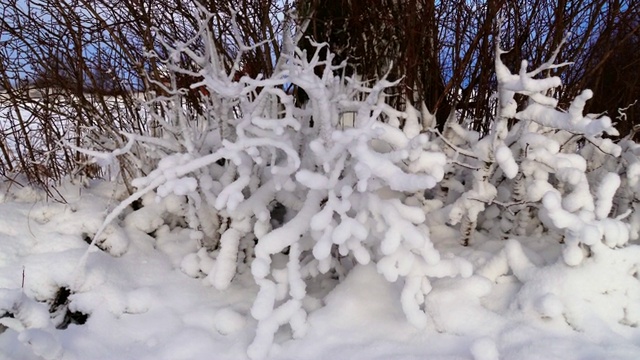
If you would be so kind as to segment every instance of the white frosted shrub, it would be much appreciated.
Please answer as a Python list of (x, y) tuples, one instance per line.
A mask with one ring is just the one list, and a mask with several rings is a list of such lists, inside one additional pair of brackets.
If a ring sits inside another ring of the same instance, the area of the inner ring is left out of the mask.
[[(153, 98), (145, 104), (157, 127), (150, 136), (126, 135), (140, 149), (147, 149), (139, 161), (151, 161), (153, 170), (131, 182), (138, 190), (112, 211), (95, 238), (128, 206), (142, 197), (164, 198), (161, 212), (143, 208), (128, 214), (124, 221), (146, 232), (159, 230), (168, 213), (183, 218), (199, 248), (179, 262), (182, 269), (191, 276), (204, 276), (211, 285), (224, 292), (239, 274), (249, 272), (259, 289), (250, 312), (259, 324), (247, 354), (254, 360), (267, 357), (279, 327), (290, 325), (293, 337), (303, 337), (307, 329), (307, 286), (312, 278), (326, 274), (340, 278), (356, 264), (374, 264), (381, 275), (390, 282), (401, 282), (401, 305), (409, 322), (422, 329), (429, 321), (424, 306), (434, 278), (473, 275), (470, 262), (450, 254), (442, 256), (427, 224), (457, 228), (462, 245), (469, 245), (483, 217), (497, 223), (486, 235), (506, 238), (527, 236), (533, 231), (556, 234), (563, 244), (562, 259), (570, 266), (579, 266), (586, 256), (597, 255), (601, 250), (623, 247), (640, 229), (636, 197), (640, 189), (640, 150), (630, 142), (623, 148), (602, 136), (617, 134), (609, 118), (583, 115), (584, 104), (593, 94), (587, 90), (577, 96), (566, 111), (557, 109), (557, 100), (547, 94), (562, 84), (558, 77), (542, 78), (540, 74), (566, 64), (555, 65), (556, 51), (548, 62), (529, 72), (526, 60), (515, 75), (501, 61), (502, 50), (496, 46), (497, 103), (495, 119), (488, 134), (477, 134), (456, 123), (453, 113), (442, 135), (433, 129), (433, 117), (424, 106), (419, 112), (409, 102), (403, 112), (386, 105), (384, 90), (395, 85), (383, 79), (369, 86), (355, 79), (334, 76), (345, 64), (333, 64), (331, 53), (324, 61), (319, 55), (328, 44), (316, 44), (316, 51), (310, 57), (295, 46), (297, 40), (285, 35), (281, 58), (277, 60), (273, 76), (236, 77), (240, 62), (225, 67), (211, 45), (196, 51), (189, 43), (165, 44), (170, 58), (162, 59), (170, 76), (185, 74), (203, 79), (192, 87), (208, 90), (202, 96), (203, 112), (197, 113), (181, 105), (181, 94), (168, 87), (166, 95)], [(308, 102), (300, 105), (286, 89), (293, 85), (308, 95)], [(214, 36), (203, 21), (197, 41), (211, 44)], [(182, 69), (171, 60), (186, 56), (200, 71)], [(526, 95), (526, 106), (519, 112), (515, 94)], [(622, 159), (627, 166), (626, 173), (611, 163), (608, 159)], [(100, 158), (125, 154), (129, 148), (109, 154), (90, 153)], [(145, 217), (154, 220), (148, 226), (134, 225)], [(502, 251), (521, 254), (519, 244)], [(343, 127), (342, 120), (352, 118), (354, 127)], [(587, 154), (601, 166), (590, 168)], [(252, 49), (239, 43), (240, 52)], [(504, 260), (494, 261), (502, 271)]]

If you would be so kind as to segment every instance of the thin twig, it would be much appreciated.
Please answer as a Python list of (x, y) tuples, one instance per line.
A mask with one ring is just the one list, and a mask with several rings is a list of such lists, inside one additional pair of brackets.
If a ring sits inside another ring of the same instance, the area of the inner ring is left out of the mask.
[(474, 159), (478, 159), (478, 157), (474, 154), (466, 150), (460, 148), (456, 146), (451, 143), (441, 134), (439, 130), (434, 128), (435, 129), (429, 129), (426, 131), (431, 132), (437, 134), (443, 141), (444, 143), (458, 153), (463, 155)]
[(460, 162), (455, 160), (451, 160), (451, 163), (468, 169), (473, 170), (477, 170), (481, 169), (479, 167), (475, 167), (471, 165), (463, 163)]

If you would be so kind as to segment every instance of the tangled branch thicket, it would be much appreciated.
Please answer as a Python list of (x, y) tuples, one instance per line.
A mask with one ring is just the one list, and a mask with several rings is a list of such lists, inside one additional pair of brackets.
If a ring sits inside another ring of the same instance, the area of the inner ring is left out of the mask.
[[(554, 91), (565, 106), (582, 88), (589, 87), (598, 95), (588, 109), (617, 118), (617, 110), (633, 103), (639, 96), (637, 77), (632, 72), (639, 56), (640, 22), (639, 6), (635, 2), (614, 0), (550, 2), (546, 0), (522, 1), (436, 2), (432, 0), (377, 1), (373, 7), (357, 1), (297, 0), (293, 1), (210, 1), (176, 0), (160, 4), (119, 0), (75, 0), (62, 2), (1, 0), (0, 39), (0, 172), (7, 178), (20, 172), (32, 182), (47, 185), (66, 176), (110, 176), (86, 158), (63, 144), (106, 149), (120, 148), (127, 141), (120, 133), (152, 134), (156, 126), (141, 104), (168, 90), (183, 92), (183, 103), (199, 109), (201, 93), (193, 88), (197, 66), (184, 56), (178, 61), (192, 72), (176, 76), (166, 72), (162, 58), (168, 55), (160, 40), (188, 42), (199, 30), (198, 5), (213, 13), (208, 25), (215, 36), (212, 43), (228, 71), (240, 55), (236, 76), (270, 76), (282, 51), (282, 35), (292, 26), (308, 22), (300, 47), (313, 54), (313, 42), (327, 42), (337, 64), (346, 59), (349, 65), (339, 71), (348, 76), (356, 74), (363, 80), (373, 80), (386, 73), (388, 80), (399, 82), (386, 91), (388, 104), (401, 109), (422, 102), (436, 117), (440, 131), (452, 111), (457, 113), (467, 127), (485, 136), (494, 120), (491, 102), (497, 79), (492, 75), (494, 38), (497, 15), (503, 18), (504, 47), (511, 49), (503, 61), (513, 69), (522, 57), (539, 64), (569, 31), (571, 41), (559, 52), (558, 60), (575, 62), (573, 66), (550, 71), (564, 80), (565, 86)], [(617, 124), (623, 135), (633, 132), (638, 106), (631, 106)], [(120, 170), (112, 170), (128, 184), (140, 171), (122, 158)], [(304, 102), (307, 96), (294, 85), (297, 101)], [(243, 52), (237, 44), (256, 45)], [(208, 44), (195, 42), (190, 45), (201, 49)], [(296, 11), (296, 20), (287, 22)], [(148, 56), (153, 51), (161, 57)]]
[[(144, 135), (154, 134), (155, 123), (145, 107), (147, 101), (159, 94), (181, 92), (186, 106), (199, 107), (200, 94), (190, 87), (197, 79), (184, 73), (177, 77), (167, 72), (162, 62), (167, 52), (160, 39), (172, 42), (187, 41), (195, 35), (199, 28), (198, 3), (189, 0), (155, 3), (103, 0), (99, 1), (75, 0), (62, 2), (1, 0), (0, 28), (0, 174), (13, 180), (18, 173), (45, 187), (66, 176), (104, 177), (110, 174), (65, 144), (107, 150), (122, 147), (127, 141), (122, 132)], [(288, 15), (291, 3), (276, 1), (222, 2), (212, 1), (202, 5), (213, 14), (208, 25), (216, 35), (213, 43), (226, 69), (232, 65), (237, 54), (242, 53), (241, 71), (254, 75), (271, 72), (273, 57), (280, 53), (279, 42), (274, 40), (284, 32), (282, 18)], [(111, 170), (128, 184), (132, 178), (141, 174), (137, 166), (122, 158), (119, 167)], [(236, 39), (248, 44), (262, 43), (248, 52), (239, 52)], [(185, 69), (193, 66), (187, 58), (179, 59)], [(205, 44), (191, 44), (202, 49)], [(230, 19), (235, 16), (233, 27)], [(153, 52), (160, 56), (148, 56)]]

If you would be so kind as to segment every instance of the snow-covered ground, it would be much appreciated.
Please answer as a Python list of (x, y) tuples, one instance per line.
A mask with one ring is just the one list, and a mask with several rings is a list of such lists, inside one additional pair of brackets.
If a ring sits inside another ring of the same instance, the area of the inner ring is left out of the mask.
[[(150, 236), (139, 229), (144, 227), (126, 220), (132, 209), (106, 231), (98, 247), (90, 248), (86, 266), (80, 266), (91, 236), (101, 224), (108, 210), (117, 205), (114, 196), (121, 197), (112, 184), (101, 182), (86, 186), (65, 185), (59, 189), (68, 203), (48, 200), (32, 189), (4, 185), (0, 198), (0, 349), (0, 359), (152, 360), (247, 359), (246, 349), (255, 336), (256, 322), (249, 313), (258, 288), (246, 268), (225, 291), (217, 291), (207, 279), (190, 277), (183, 271), (185, 255), (197, 252), (197, 245), (181, 227), (159, 229)], [(371, 265), (354, 267), (343, 279), (317, 278), (309, 287), (303, 304), (308, 313), (309, 330), (303, 338), (292, 340), (287, 326), (278, 331), (268, 359), (565, 359), (640, 359), (640, 285), (635, 268), (628, 268), (640, 258), (640, 248), (636, 244), (612, 251), (572, 268), (557, 260), (561, 247), (538, 237), (507, 241), (487, 239), (476, 247), (461, 247), (445, 228), (433, 230), (432, 240), (441, 254), (453, 253), (474, 263), (474, 275), (468, 278), (454, 277), (432, 281), (433, 289), (426, 298), (427, 328), (419, 330), (408, 322), (401, 305), (402, 280), (391, 284)]]

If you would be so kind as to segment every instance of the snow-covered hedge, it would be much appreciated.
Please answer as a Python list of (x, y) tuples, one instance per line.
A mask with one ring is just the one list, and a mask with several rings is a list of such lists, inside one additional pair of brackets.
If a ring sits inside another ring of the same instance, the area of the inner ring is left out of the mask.
[[(497, 102), (495, 120), (488, 135), (473, 133), (453, 114), (442, 135), (434, 128), (433, 117), (424, 107), (420, 112), (408, 103), (404, 112), (385, 104), (385, 89), (393, 85), (384, 79), (370, 85), (355, 78), (335, 76), (345, 64), (333, 64), (331, 54), (324, 60), (320, 55), (328, 44), (317, 44), (315, 54), (303, 54), (292, 37), (287, 37), (273, 76), (252, 78), (237, 75), (238, 61), (228, 72), (211, 46), (199, 53), (188, 43), (166, 43), (169, 58), (162, 59), (170, 76), (184, 74), (203, 80), (191, 87), (206, 90), (201, 93), (204, 111), (196, 112), (181, 104), (182, 94), (172, 89), (144, 104), (158, 126), (148, 136), (128, 135), (130, 146), (110, 154), (91, 153), (106, 160), (125, 153), (138, 159), (142, 174), (132, 183), (138, 190), (114, 209), (94, 237), (94, 244), (111, 221), (126, 213), (123, 221), (147, 233), (188, 228), (188, 238), (198, 245), (181, 259), (179, 265), (190, 276), (206, 278), (215, 289), (226, 290), (238, 274), (250, 271), (259, 289), (250, 313), (258, 322), (255, 339), (247, 351), (253, 360), (266, 357), (279, 328), (289, 324), (293, 337), (304, 337), (311, 300), (306, 287), (319, 277), (342, 278), (354, 265), (372, 263), (389, 282), (398, 282), (403, 288), (400, 301), (407, 320), (418, 327), (426, 326), (425, 299), (432, 289), (432, 278), (469, 277), (475, 273), (471, 261), (438, 248), (431, 236), (434, 231), (459, 236), (460, 245), (474, 245), (486, 238), (513, 239), (500, 255), (478, 272), (493, 281), (500, 274), (519, 271), (529, 260), (514, 260), (523, 252), (519, 241), (527, 236), (550, 236), (563, 243), (562, 266), (580, 266), (586, 257), (595, 259), (638, 238), (640, 219), (635, 199), (640, 189), (640, 148), (628, 139), (616, 144), (603, 135), (617, 135), (610, 118), (582, 114), (585, 103), (593, 95), (588, 89), (577, 96), (566, 111), (558, 109), (556, 100), (548, 94), (562, 83), (559, 78), (542, 76), (557, 66), (554, 54), (548, 62), (529, 72), (526, 60), (515, 75), (501, 61), (502, 50), (496, 47)], [(211, 45), (214, 36), (204, 24), (196, 41)], [(178, 67), (173, 60), (186, 57), (200, 70), (196, 72)], [(308, 95), (309, 101), (301, 105), (288, 89), (295, 87)], [(344, 127), (344, 119), (353, 118), (354, 127)], [(514, 94), (522, 94), (527, 100), (519, 105)], [(131, 204), (143, 205), (134, 211), (124, 212)], [(151, 206), (156, 198), (163, 206)], [(240, 44), (241, 52), (252, 48)]]

